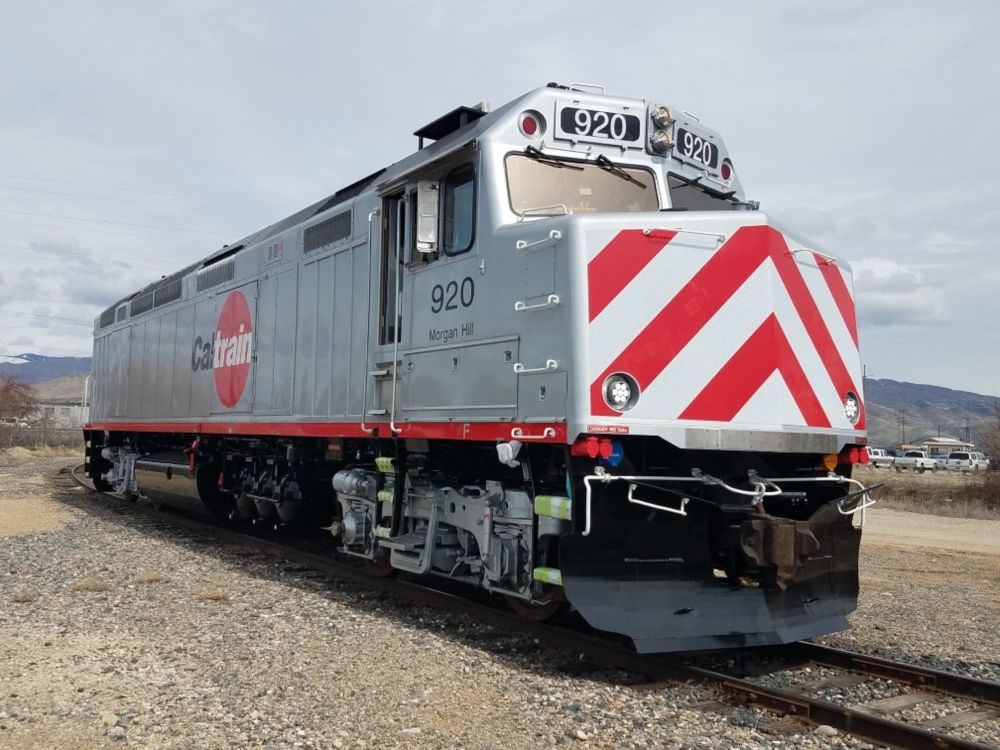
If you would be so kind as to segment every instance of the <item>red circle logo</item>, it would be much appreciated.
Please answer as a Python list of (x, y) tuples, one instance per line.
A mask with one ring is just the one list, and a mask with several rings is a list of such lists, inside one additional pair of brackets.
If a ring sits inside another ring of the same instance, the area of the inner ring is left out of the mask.
[(227, 408), (232, 408), (240, 401), (248, 379), (253, 351), (253, 324), (249, 305), (243, 293), (235, 290), (227, 298), (220, 313), (213, 343), (213, 368), (216, 390), (222, 405)]

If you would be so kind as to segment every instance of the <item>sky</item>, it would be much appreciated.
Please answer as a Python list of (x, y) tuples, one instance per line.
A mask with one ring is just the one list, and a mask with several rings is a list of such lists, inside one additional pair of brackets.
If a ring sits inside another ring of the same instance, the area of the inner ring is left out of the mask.
[(1000, 2), (979, 2), (634, 2), (612, 6), (605, 2), (272, 2), (201, 0), (148, 3), (38, 1), (6, 4), (0, 29), (0, 354), (88, 355), (93, 317), (122, 296), (413, 152), (414, 130), (458, 105), (487, 101), (496, 106), (549, 81), (599, 83), (612, 94), (657, 100), (694, 113), (725, 139), (747, 194), (778, 220), (854, 267), (863, 362), (869, 375), (1000, 395), (1000, 246), (1000, 152), (995, 135), (1000, 107), (1000, 63), (994, 33), (1000, 26)]

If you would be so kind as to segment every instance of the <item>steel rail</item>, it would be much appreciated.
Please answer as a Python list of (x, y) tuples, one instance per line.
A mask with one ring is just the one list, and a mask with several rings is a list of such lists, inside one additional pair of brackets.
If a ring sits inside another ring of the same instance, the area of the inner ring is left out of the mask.
[(798, 642), (791, 647), (803, 657), (814, 663), (863, 673), (885, 678), (956, 697), (1000, 707), (1000, 683), (960, 675), (914, 664), (898, 662), (808, 642)]
[[(951, 736), (856, 707), (843, 706), (789, 689), (766, 686), (687, 662), (682, 658), (640, 654), (608, 638), (555, 625), (527, 620), (516, 614), (403, 578), (378, 576), (362, 565), (342, 561), (181, 514), (159, 511), (149, 506), (133, 504), (113, 493), (97, 493), (118, 500), (140, 515), (152, 518), (168, 517), (173, 525), (212, 536), (222, 542), (249, 547), (257, 551), (298, 564), (337, 579), (347, 579), (415, 603), (467, 616), (503, 630), (530, 636), (549, 646), (569, 650), (646, 677), (652, 681), (696, 680), (719, 686), (724, 692), (778, 714), (817, 724), (824, 724), (869, 741), (907, 750), (998, 750), (992, 746)], [(802, 660), (899, 681), (949, 695), (994, 705), (1000, 692), (1000, 684), (804, 642), (788, 645), (786, 653)], [(77, 475), (78, 466), (69, 472), (74, 481), (95, 491), (91, 485)]]

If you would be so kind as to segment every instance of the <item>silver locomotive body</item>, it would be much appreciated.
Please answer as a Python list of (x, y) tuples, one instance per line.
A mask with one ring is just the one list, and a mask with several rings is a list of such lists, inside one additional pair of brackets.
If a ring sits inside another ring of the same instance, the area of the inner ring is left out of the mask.
[(100, 484), (150, 497), (197, 496), (216, 512), (259, 524), (309, 523), (330, 527), (342, 551), (393, 569), (458, 578), (507, 596), (525, 613), (541, 615), (567, 600), (598, 628), (627, 633), (646, 651), (774, 643), (840, 629), (856, 603), (858, 530), (852, 521), (869, 501), (849, 469), (865, 457), (864, 414), (850, 268), (789, 233), (747, 201), (720, 135), (660, 104), (549, 85), (495, 110), (459, 108), (418, 131), (417, 153), (111, 306), (95, 323), (95, 389), (87, 432), (89, 472)]

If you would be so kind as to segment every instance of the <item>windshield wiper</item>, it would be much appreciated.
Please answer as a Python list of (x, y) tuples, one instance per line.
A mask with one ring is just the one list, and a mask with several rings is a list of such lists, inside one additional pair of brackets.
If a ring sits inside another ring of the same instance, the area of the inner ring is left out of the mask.
[(556, 168), (568, 168), (583, 172), (583, 167), (563, 161), (551, 155), (545, 153), (533, 146), (530, 145), (525, 148), (524, 152), (528, 157), (540, 162)]
[(629, 174), (623, 169), (615, 164), (609, 159), (605, 155), (601, 154), (596, 157), (595, 162), (596, 165), (620, 178), (638, 186), (642, 189), (646, 189), (647, 186)]
[(668, 176), (689, 186), (695, 187), (711, 195), (715, 195), (724, 199), (728, 199), (735, 195), (736, 191), (734, 190), (727, 192), (717, 191), (701, 183), (702, 177), (705, 175), (700, 175), (694, 178), (689, 178), (676, 174), (672, 173)]

